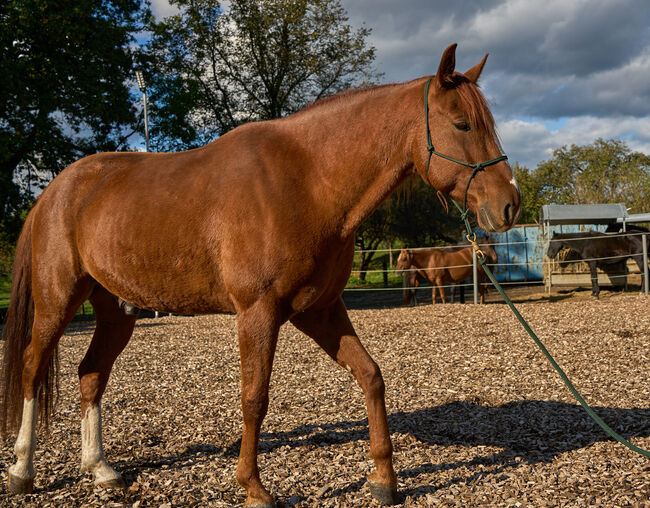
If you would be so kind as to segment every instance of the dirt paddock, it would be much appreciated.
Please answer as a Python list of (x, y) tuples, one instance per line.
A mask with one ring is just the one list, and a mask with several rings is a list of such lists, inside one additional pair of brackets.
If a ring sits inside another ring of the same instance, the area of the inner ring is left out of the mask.
[[(382, 368), (402, 506), (650, 506), (650, 460), (637, 455), (607, 437), (580, 408), (505, 305), (454, 305), (350, 311), (351, 317), (364, 344)], [(61, 342), (62, 383), (60, 400), (50, 437), (39, 436), (34, 495), (9, 497), (4, 486), (7, 465), (13, 462), (13, 438), (2, 443), (2, 506), (238, 506), (246, 499), (234, 479), (240, 437), (239, 368), (235, 317), (226, 316), (139, 319), (133, 339), (116, 364), (104, 400), (104, 441), (107, 458), (125, 478), (128, 488), (125, 494), (94, 488), (89, 478), (79, 474), (80, 444), (78, 389), (75, 370), (91, 338), (91, 323), (74, 323)], [(259, 461), (263, 480), (283, 506), (376, 506), (364, 479), (371, 470), (364, 398), (348, 372), (336, 366), (316, 345), (289, 325), (281, 330), (272, 381), (270, 410), (262, 430)], [(650, 298), (621, 293), (609, 299), (522, 303), (518, 306), (578, 388), (603, 419), (637, 445), (650, 450)]]

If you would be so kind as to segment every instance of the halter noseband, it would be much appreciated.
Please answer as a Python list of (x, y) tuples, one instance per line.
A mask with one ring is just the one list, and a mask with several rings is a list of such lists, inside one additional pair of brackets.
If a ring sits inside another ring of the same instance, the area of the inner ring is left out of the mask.
[(474, 164), (458, 160), (434, 150), (431, 137), (428, 114), (429, 113), (428, 100), (428, 92), (433, 77), (427, 80), (424, 89), (424, 106), (427, 140), (427, 149), (429, 153), (426, 168), (426, 177), (429, 181), (429, 168), (432, 155), (436, 155), (440, 157), (456, 163), (474, 169), (467, 183), (464, 196), (463, 208), (452, 198), (450, 198), (461, 214), (461, 217), (465, 222), (468, 227), (468, 233), (471, 229), (468, 223), (467, 216), (468, 212), (467, 205), (468, 190), (471, 182), (478, 172), (489, 166), (496, 164), (507, 159), (507, 155), (502, 155), (484, 162)]

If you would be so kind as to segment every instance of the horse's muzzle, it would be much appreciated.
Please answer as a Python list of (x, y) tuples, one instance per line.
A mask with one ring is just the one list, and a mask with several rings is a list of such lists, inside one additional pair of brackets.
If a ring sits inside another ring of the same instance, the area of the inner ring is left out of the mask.
[(477, 216), (480, 226), (487, 231), (494, 232), (502, 232), (507, 230), (514, 226), (519, 216), (521, 209), (520, 201), (515, 202), (508, 200), (496, 209), (484, 205), (480, 207)]

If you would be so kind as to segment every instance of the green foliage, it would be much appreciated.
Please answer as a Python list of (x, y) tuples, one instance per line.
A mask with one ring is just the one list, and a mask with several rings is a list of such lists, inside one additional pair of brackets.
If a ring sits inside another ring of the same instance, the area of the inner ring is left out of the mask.
[(449, 208), (448, 212), (443, 207), (435, 189), (424, 183), (418, 175), (406, 182), (402, 188), (391, 197), (388, 203), (390, 210), (390, 226), (391, 236), (407, 246), (413, 247), (430, 246), (448, 243), (453, 243), (459, 240), (461, 231), (460, 220), (452, 203), (448, 202)]
[[(408, 181), (370, 216), (359, 228), (356, 235), (356, 246), (358, 250), (375, 250), (383, 246), (402, 246), (419, 247), (459, 242), (462, 230), (461, 223), (455, 209), (445, 210), (437, 197), (436, 190), (423, 183), (418, 176)], [(371, 265), (377, 265), (375, 252), (367, 252), (360, 255), (359, 268), (363, 272), (358, 276), (361, 281), (365, 280), (364, 270), (369, 270)]]
[(376, 54), (374, 48), (366, 46), (365, 40), (371, 31), (364, 27), (354, 32), (349, 25), (347, 16), (339, 0), (231, 0), (227, 11), (223, 11), (217, 0), (173, 0), (181, 12), (152, 25), (153, 36), (146, 56), (151, 63), (152, 101), (152, 145), (162, 150), (175, 150), (199, 146), (244, 122), (282, 117), (300, 109), (308, 103), (351, 86), (371, 83), (378, 77), (370, 68)]
[(43, 184), (67, 165), (81, 156), (100, 151), (121, 149), (138, 122), (129, 87), (133, 71), (133, 51), (134, 33), (141, 28), (150, 12), (137, 0), (118, 0), (95, 2), (84, 0), (10, 0), (0, 3), (0, 73), (2, 80), (0, 93), (0, 229), (16, 236), (11, 220), (25, 207), (30, 197), (20, 183), (30, 171), (33, 184)]
[(623, 202), (635, 213), (643, 212), (650, 209), (650, 157), (630, 150), (624, 141), (598, 139), (593, 144), (580, 146), (574, 145), (561, 147), (555, 150), (552, 158), (539, 164), (533, 172), (516, 164), (515, 173), (523, 198), (523, 210), (519, 222), (533, 222), (538, 219), (540, 207), (544, 204), (574, 204)]

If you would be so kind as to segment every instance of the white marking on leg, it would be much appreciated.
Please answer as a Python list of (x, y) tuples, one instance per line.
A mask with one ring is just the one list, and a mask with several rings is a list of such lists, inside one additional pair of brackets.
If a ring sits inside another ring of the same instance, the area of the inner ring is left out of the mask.
[(100, 405), (92, 405), (87, 410), (81, 422), (82, 448), (81, 471), (93, 473), (95, 478), (95, 483), (101, 483), (112, 482), (121, 480), (121, 476), (108, 465), (104, 456), (102, 441), (101, 418), (101, 412)]
[(33, 462), (33, 458), (36, 445), (36, 434), (35, 432), (36, 418), (37, 398), (30, 400), (25, 399), (23, 405), (23, 412), (21, 424), (17, 439), (15, 444), (14, 451), (17, 458), (17, 463), (8, 468), (10, 474), (23, 480), (29, 480), (34, 478), (35, 474)]

